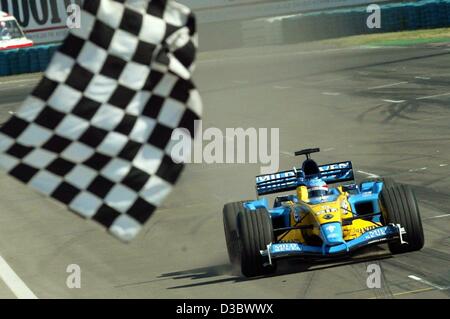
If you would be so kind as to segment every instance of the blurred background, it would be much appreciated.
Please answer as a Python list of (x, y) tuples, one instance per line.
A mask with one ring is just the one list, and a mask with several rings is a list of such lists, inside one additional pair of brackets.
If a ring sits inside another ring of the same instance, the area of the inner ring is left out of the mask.
[[(352, 35), (446, 27), (450, 25), (450, 0), (418, 0), (414, 1), (364, 0), (180, 0), (179, 2), (188, 6), (194, 10), (198, 18), (202, 51), (235, 47), (274, 44), (287, 42), (291, 43), (347, 36)], [(66, 9), (71, 3), (82, 4), (82, 0), (54, 0), (34, 1), (0, 0), (0, 10), (12, 14), (23, 28), (27, 36), (37, 44), (59, 43), (67, 33), (66, 21), (68, 16)], [(372, 3), (380, 6), (382, 20), (381, 28), (369, 28), (366, 23), (369, 16), (368, 7)]]
[[(450, 0), (428, 0), (406, 1), (369, 0), (179, 0), (195, 11), (199, 21), (200, 51), (208, 51), (247, 47), (253, 47), (305, 42), (359, 35), (443, 28), (450, 26)], [(13, 15), (22, 27), (27, 38), (34, 41), (35, 47), (7, 52), (0, 55), (0, 75), (10, 75), (36, 72), (44, 70), (57, 47), (68, 32), (66, 21), (70, 15), (66, 8), (71, 4), (82, 4), (82, 0), (54, 0), (34, 1), (0, 0), (0, 10)], [(368, 19), (373, 21), (374, 15), (379, 14), (380, 21), (376, 28), (368, 26)], [(442, 38), (448, 35), (446, 29), (424, 37)], [(352, 44), (366, 44), (360, 41)], [(378, 5), (379, 13), (375, 12)], [(395, 37), (405, 37), (400, 34)]]
[[(199, 27), (202, 50), (211, 50), (228, 48), (303, 42), (356, 35), (436, 28), (450, 27), (450, 0), (387, 1), (383, 0), (269, 0), (217, 0), (213, 1), (187, 0), (180, 1), (195, 9), (200, 23)], [(368, 28), (367, 20), (373, 11), (367, 10), (370, 4), (376, 4), (380, 7), (381, 23), (381, 28)]]

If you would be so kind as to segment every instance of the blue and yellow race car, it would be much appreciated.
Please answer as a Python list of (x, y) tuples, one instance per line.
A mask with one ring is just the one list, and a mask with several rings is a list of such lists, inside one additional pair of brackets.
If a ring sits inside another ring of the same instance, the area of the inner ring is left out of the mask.
[[(409, 186), (396, 183), (390, 178), (381, 178), (365, 180), (356, 184), (351, 161), (319, 165), (311, 158), (311, 154), (321, 150), (317, 148), (298, 151), (295, 155), (305, 155), (306, 159), (300, 168), (255, 177), (258, 200), (243, 201), (225, 204), (223, 211), (223, 220), (228, 253), (231, 263), (239, 266), (244, 276), (251, 277), (274, 273), (278, 259), (292, 257), (329, 257), (347, 255), (360, 248), (387, 242), (391, 253), (396, 254), (420, 250), (424, 244), (424, 237), (418, 204), (415, 195)], [(292, 191), (296, 193), (276, 197), (273, 206), (269, 206), (268, 198), (259, 196)]]

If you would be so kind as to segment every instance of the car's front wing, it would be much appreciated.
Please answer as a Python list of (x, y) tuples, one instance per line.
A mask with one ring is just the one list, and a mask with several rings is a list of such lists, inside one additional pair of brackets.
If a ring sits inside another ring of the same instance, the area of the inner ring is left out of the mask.
[(311, 246), (299, 243), (272, 243), (268, 245), (266, 250), (261, 250), (261, 256), (267, 256), (269, 264), (271, 264), (273, 259), (298, 256), (321, 256), (323, 257), (340, 255), (349, 253), (359, 248), (373, 244), (380, 243), (396, 239), (404, 243), (402, 235), (406, 233), (404, 229), (400, 224), (390, 224), (390, 225), (379, 227), (369, 231), (354, 239), (344, 243), (334, 246)]

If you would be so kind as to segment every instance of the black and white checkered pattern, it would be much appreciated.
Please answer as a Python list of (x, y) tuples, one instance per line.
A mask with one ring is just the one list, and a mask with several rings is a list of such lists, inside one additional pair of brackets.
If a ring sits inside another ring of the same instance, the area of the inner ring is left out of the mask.
[(90, 0), (85, 2), (82, 13), (81, 29), (73, 29), (52, 60), (41, 81), (16, 114), (0, 128), (0, 165), (11, 175), (42, 193), (58, 200), (83, 217), (94, 220), (109, 229), (112, 234), (125, 241), (133, 239), (155, 210), (171, 191), (184, 166), (170, 157), (170, 141), (173, 130), (179, 127), (188, 129), (193, 138), (194, 122), (201, 117), (201, 100), (191, 80), (191, 74), (197, 45), (194, 15), (187, 8), (171, 0)]

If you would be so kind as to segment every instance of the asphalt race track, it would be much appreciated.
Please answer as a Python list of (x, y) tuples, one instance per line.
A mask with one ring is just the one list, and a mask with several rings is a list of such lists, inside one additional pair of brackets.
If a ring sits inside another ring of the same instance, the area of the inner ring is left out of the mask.
[[(236, 50), (201, 54), (195, 77), (205, 103), (204, 127), (280, 128), (280, 168), (290, 168), (301, 160), (290, 155), (297, 149), (319, 146), (324, 151), (314, 157), (320, 162), (352, 160), (360, 178), (376, 175), (393, 177), (398, 181), (413, 185), (419, 200), (426, 238), (425, 248), (420, 252), (391, 256), (385, 246), (367, 249), (350, 259), (311, 263), (288, 261), (281, 263), (277, 276), (248, 280), (234, 274), (228, 264), (222, 222), (222, 206), (227, 202), (254, 198), (254, 176), (259, 173), (259, 164), (193, 164), (188, 167), (171, 197), (151, 220), (137, 240), (127, 245), (108, 235), (97, 226), (67, 212), (65, 208), (27, 189), (2, 173), (0, 177), (0, 255), (38, 298), (372, 298), (449, 298), (450, 294), (450, 97), (450, 46), (325, 49), (304, 50), (295, 45), (274, 48)], [(37, 77), (18, 77), (0, 80), (0, 123), (4, 122), (31, 90)], [(366, 284), (369, 264), (378, 264), (383, 272), (381, 289), (369, 289)], [(67, 266), (75, 263), (81, 267), (81, 289), (70, 289), (66, 286)], [(15, 294), (0, 279), (0, 298), (15, 298)]]

